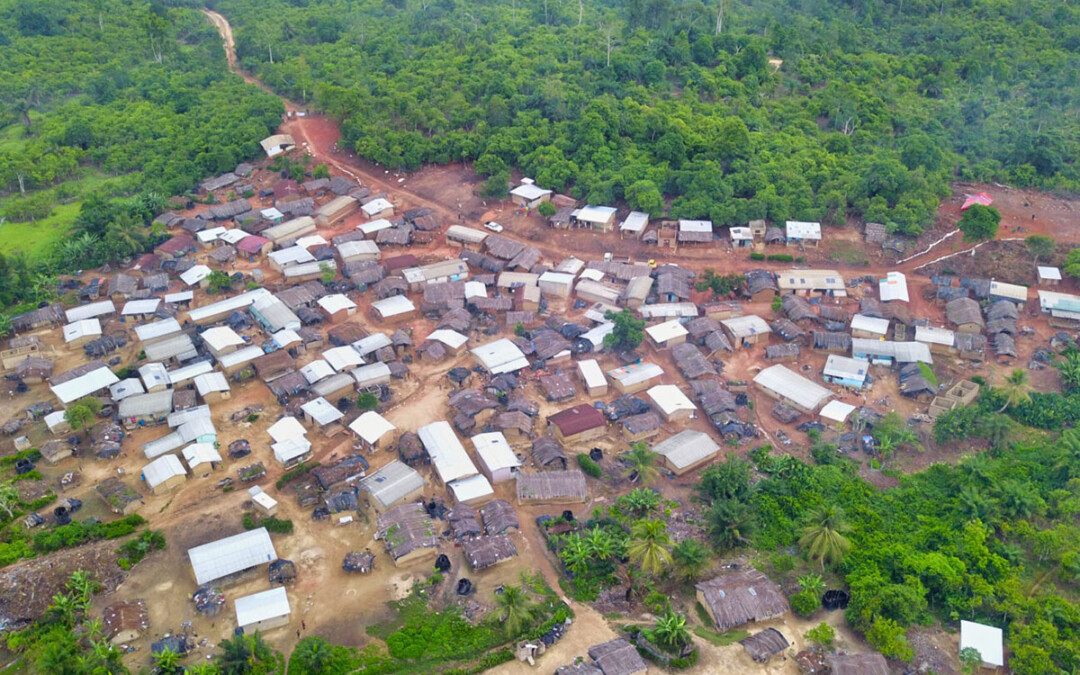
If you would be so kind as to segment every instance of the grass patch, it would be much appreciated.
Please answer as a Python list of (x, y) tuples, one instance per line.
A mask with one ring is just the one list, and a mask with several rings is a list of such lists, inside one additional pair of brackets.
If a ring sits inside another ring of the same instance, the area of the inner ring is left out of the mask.
[(720, 633), (701, 627), (693, 627), (694, 634), (704, 639), (715, 646), (727, 646), (746, 638), (750, 634), (746, 631), (740, 630), (732, 631), (725, 633)]
[(870, 264), (868, 255), (853, 245), (847, 242), (837, 242), (835, 250), (829, 256), (830, 260), (858, 266)]
[(73, 225), (81, 207), (81, 202), (55, 206), (51, 215), (39, 221), (19, 223), (5, 222), (0, 228), (0, 251), (9, 254), (21, 251), (34, 260), (48, 253), (58, 241), (64, 237)]
[(25, 127), (21, 123), (8, 125), (0, 130), (0, 152), (9, 152), (13, 153), (21, 151), (25, 145)]

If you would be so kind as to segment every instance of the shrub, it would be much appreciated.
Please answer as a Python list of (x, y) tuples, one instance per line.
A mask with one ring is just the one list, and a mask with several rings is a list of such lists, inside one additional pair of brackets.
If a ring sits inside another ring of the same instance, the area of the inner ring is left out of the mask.
[(794, 256), (787, 254), (769, 254), (766, 259), (770, 261), (781, 262), (794, 262), (795, 260)]
[(825, 650), (831, 650), (835, 639), (836, 633), (833, 627), (824, 622), (806, 632), (805, 636), (807, 640)]
[(577, 459), (579, 466), (586, 475), (595, 478), (600, 478), (602, 474), (602, 468), (590, 458), (588, 454), (582, 453), (577, 455)]
[(313, 469), (321, 465), (319, 462), (306, 463), (302, 462), (292, 469), (283, 474), (276, 484), (277, 489), (281, 489), (290, 481), (306, 474)]
[(757, 261), (762, 261), (766, 259), (765, 254), (756, 252), (752, 252), (750, 255), (750, 260)]
[(819, 596), (815, 593), (806, 591), (802, 591), (791, 596), (790, 603), (793, 611), (800, 616), (807, 617), (814, 613), (821, 605)]

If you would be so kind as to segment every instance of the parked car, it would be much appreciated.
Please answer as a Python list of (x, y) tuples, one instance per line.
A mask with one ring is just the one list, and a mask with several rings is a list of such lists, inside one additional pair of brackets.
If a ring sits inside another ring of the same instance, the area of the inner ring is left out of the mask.
[(497, 233), (501, 233), (504, 229), (501, 225), (494, 221), (489, 221), (484, 223), (484, 227), (489, 230)]

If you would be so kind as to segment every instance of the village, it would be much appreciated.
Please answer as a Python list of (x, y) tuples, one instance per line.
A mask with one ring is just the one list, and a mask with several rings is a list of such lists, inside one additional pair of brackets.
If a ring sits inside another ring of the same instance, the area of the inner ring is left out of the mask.
[[(342, 644), (363, 644), (364, 626), (385, 618), (387, 601), (403, 599), (438, 570), (447, 599), (475, 609), (525, 570), (538, 571), (558, 590), (565, 570), (550, 549), (548, 522), (573, 523), (637, 487), (623, 457), (639, 442), (657, 454), (662, 477), (650, 487), (677, 505), (669, 520), (690, 523), (672, 538), (703, 536), (693, 517), (692, 488), (703, 467), (760, 446), (804, 456), (809, 434), (826, 435), (874, 481), (889, 458), (873, 445), (873, 426), (893, 412), (922, 440), (939, 414), (974, 402), (981, 378), (1029, 367), (1035, 387), (1049, 385), (1045, 354), (1080, 328), (1080, 298), (1057, 266), (1035, 266), (1030, 285), (915, 271), (910, 267), (844, 269), (816, 252), (835, 229), (794, 221), (715, 229), (711, 221), (665, 220), (580, 202), (523, 179), (480, 219), (457, 219), (340, 174), (297, 181), (283, 174), (306, 150), (282, 133), (261, 141), (267, 159), (204, 182), (197, 201), (178, 200), (155, 220), (171, 237), (122, 269), (94, 270), (63, 280), (63, 301), (12, 318), (14, 334), (0, 354), (10, 393), (2, 418), (6, 455), (36, 449), (40, 458), (20, 460), (16, 472), (40, 471), (41, 481), (20, 481), (21, 489), (56, 492), (59, 500), (25, 519), (27, 528), (49, 528), (90, 517), (104, 522), (137, 513), (166, 533), (167, 550), (151, 554), (99, 603), (106, 631), (137, 668), (165, 647), (204, 660), (234, 630), (260, 633), (283, 649), (310, 630)], [(701, 672), (815, 672), (801, 621), (790, 614), (787, 591), (745, 561), (699, 581), (695, 595), (718, 633), (744, 628), (750, 636), (716, 652)], [(575, 619), (562, 642), (518, 645), (507, 671), (622, 675), (653, 670), (624, 636), (587, 634)], [(853, 636), (845, 653), (828, 656), (835, 675), (890, 673), (884, 658)], [(964, 646), (977, 646), (987, 667), (1003, 666), (1001, 630), (965, 621), (949, 660)], [(47, 600), (14, 593), (0, 609), (0, 625), (30, 621)], [(870, 223), (859, 244), (886, 250), (893, 242), (883, 226)], [(94, 419), (72, 423), (71, 407), (91, 408)], [(725, 274), (738, 278), (731, 289), (716, 290)]]

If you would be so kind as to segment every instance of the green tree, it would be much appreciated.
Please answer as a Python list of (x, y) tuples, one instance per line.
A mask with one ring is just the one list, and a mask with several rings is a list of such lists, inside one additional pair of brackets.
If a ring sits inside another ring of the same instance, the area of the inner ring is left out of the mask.
[(851, 549), (851, 542), (843, 535), (850, 531), (843, 509), (838, 506), (822, 506), (811, 511), (807, 516), (806, 525), (802, 528), (799, 544), (810, 558), (820, 563), (823, 569), (826, 563), (831, 565), (838, 564)]
[(959, 651), (959, 658), (961, 665), (962, 672), (966, 675), (974, 675), (982, 666), (982, 655), (975, 647), (965, 647)]
[(646, 443), (638, 441), (632, 444), (629, 452), (625, 453), (622, 457), (627, 466), (624, 470), (624, 476), (630, 478), (632, 482), (637, 482), (644, 486), (652, 484), (659, 476), (659, 469), (658, 465), (659, 455), (649, 449)]
[(163, 650), (154, 655), (154, 660), (155, 670), (160, 673), (167, 675), (171, 675), (181, 671), (181, 667), (180, 662), (181, 658), (179, 654), (168, 648), (164, 648)]
[(92, 410), (91, 407), (81, 402), (76, 402), (64, 410), (64, 419), (73, 431), (85, 430), (88, 438), (90, 430), (94, 423), (95, 415)]
[(538, 213), (545, 218), (549, 218), (557, 213), (557, 207), (549, 201), (542, 201), (537, 208)]
[(1070, 250), (1067, 255), (1065, 263), (1063, 267), (1064, 272), (1075, 278), (1080, 279), (1080, 248), (1075, 248)]
[(826, 584), (820, 575), (811, 573), (800, 576), (797, 580), (802, 590), (813, 594), (820, 597), (826, 590)]
[(522, 629), (532, 618), (534, 609), (530, 601), (526, 590), (522, 586), (508, 585), (503, 587), (503, 593), (495, 595), (495, 603), (507, 635), (512, 638), (520, 634)]
[(972, 242), (993, 239), (996, 235), (1001, 219), (1000, 213), (992, 207), (975, 204), (966, 209), (957, 226), (963, 234), (964, 241)]
[(256, 631), (253, 635), (239, 635), (222, 640), (219, 644), (220, 652), (217, 657), (216, 663), (221, 675), (254, 675), (268, 672), (277, 659), (273, 650), (267, 645), (260, 632)]
[(625, 197), (631, 209), (648, 213), (652, 219), (663, 215), (665, 205), (662, 194), (656, 184), (650, 180), (639, 180), (627, 187)]
[(208, 288), (208, 292), (212, 294), (225, 290), (231, 289), (232, 279), (226, 272), (219, 270), (214, 270), (207, 276)]
[(723, 552), (736, 547), (746, 546), (750, 545), (750, 538), (756, 530), (757, 522), (756, 514), (750, 505), (733, 499), (722, 499), (714, 502), (706, 515), (707, 529), (711, 543), (718, 551)]
[(808, 641), (819, 649), (827, 651), (832, 649), (836, 636), (835, 628), (826, 623), (822, 623), (808, 630), (805, 636)]
[(686, 617), (669, 611), (657, 618), (656, 624), (653, 630), (653, 634), (657, 639), (661, 647), (665, 647), (673, 651), (680, 651), (691, 642), (690, 634), (686, 626)]
[(660, 506), (661, 496), (654, 490), (643, 488), (636, 488), (629, 493), (621, 497), (617, 501), (618, 509), (636, 518), (640, 518), (645, 516), (652, 511)]
[(1052, 254), (1055, 248), (1055, 241), (1049, 236), (1036, 234), (1028, 236), (1025, 240), (1026, 247), (1033, 258), (1033, 264), (1038, 265), (1040, 259), (1046, 258)]
[(697, 581), (708, 568), (711, 562), (709, 552), (701, 542), (695, 539), (686, 539), (674, 546), (672, 550), (672, 556), (677, 574), (686, 581), (692, 582)]
[(317, 164), (312, 170), (312, 177), (315, 179), (329, 179), (331, 176), (330, 171), (326, 164)]
[(1063, 389), (1068, 392), (1080, 387), (1080, 352), (1074, 349), (1066, 352), (1062, 360), (1055, 361), (1053, 365), (1059, 370), (1062, 382)]
[(518, 337), (524, 336), (526, 332), (526, 328), (522, 322), (518, 321), (514, 327), (514, 334)]
[(643, 520), (634, 523), (631, 529), (631, 538), (626, 550), (632, 563), (639, 566), (646, 573), (657, 577), (672, 561), (672, 556), (669, 550), (670, 544), (670, 537), (667, 532), (667, 525), (661, 520)]
[(328, 284), (332, 283), (336, 276), (336, 270), (330, 263), (324, 262), (319, 263), (320, 278), (323, 283)]
[(1013, 370), (997, 388), (1004, 394), (1004, 405), (1000, 408), (998, 412), (1003, 412), (1010, 407), (1014, 408), (1031, 400), (1029, 392), (1030, 389), (1028, 371), (1018, 368)]
[(645, 322), (637, 318), (628, 308), (616, 313), (612, 311), (607, 312), (605, 318), (614, 324), (612, 332), (604, 337), (604, 346), (617, 351), (632, 351), (640, 345), (644, 338), (644, 330)]
[(895, 621), (881, 617), (877, 617), (866, 634), (866, 638), (869, 644), (887, 658), (903, 661), (909, 661), (914, 657), (914, 652), (907, 641), (904, 629)]
[(379, 402), (377, 397), (373, 393), (364, 391), (357, 396), (356, 403), (356, 407), (361, 410), (372, 410), (377, 408)]

